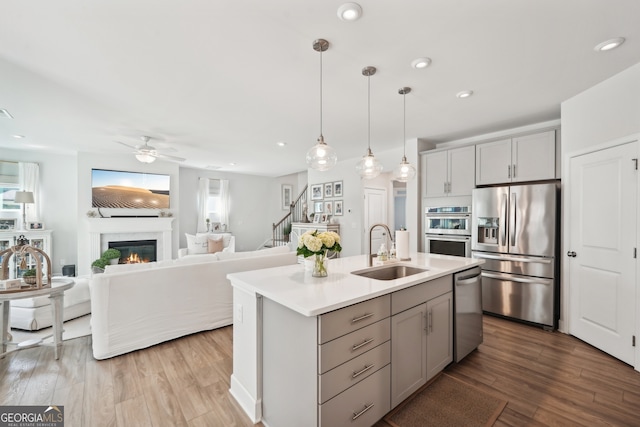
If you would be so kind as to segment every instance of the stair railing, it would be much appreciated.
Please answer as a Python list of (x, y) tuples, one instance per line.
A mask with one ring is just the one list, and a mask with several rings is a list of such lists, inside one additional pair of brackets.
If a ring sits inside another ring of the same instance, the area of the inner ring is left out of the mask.
[(307, 208), (307, 193), (308, 185), (305, 186), (298, 196), (291, 204), (289, 208), (289, 212), (280, 220), (272, 225), (272, 246), (282, 246), (288, 244), (290, 240), (291, 230), (293, 222), (306, 222)]

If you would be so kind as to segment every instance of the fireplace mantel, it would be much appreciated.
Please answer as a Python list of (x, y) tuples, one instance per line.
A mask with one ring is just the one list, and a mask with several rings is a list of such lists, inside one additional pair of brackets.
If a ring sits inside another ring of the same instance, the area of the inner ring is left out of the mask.
[(137, 217), (133, 218), (88, 218), (88, 228), (90, 239), (90, 254), (91, 260), (100, 258), (104, 246), (103, 242), (111, 234), (125, 234), (135, 238), (135, 234), (150, 233), (156, 233), (158, 242), (158, 261), (162, 260), (171, 259), (172, 240), (172, 225), (173, 217)]

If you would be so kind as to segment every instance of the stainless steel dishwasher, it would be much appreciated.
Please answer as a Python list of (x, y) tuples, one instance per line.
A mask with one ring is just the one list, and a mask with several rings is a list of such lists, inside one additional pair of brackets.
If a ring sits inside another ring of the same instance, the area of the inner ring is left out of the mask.
[(482, 306), (482, 279), (480, 267), (476, 267), (454, 274), (455, 321), (454, 325), (455, 331), (455, 337), (454, 358), (456, 362), (460, 361), (475, 349), (482, 343), (483, 339)]

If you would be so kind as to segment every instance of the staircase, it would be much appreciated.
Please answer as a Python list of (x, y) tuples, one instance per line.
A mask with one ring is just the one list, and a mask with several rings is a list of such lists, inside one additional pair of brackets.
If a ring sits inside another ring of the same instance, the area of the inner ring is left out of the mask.
[(304, 211), (304, 205), (307, 199), (307, 195), (308, 185), (306, 185), (297, 197), (291, 204), (289, 208), (289, 212), (279, 221), (272, 226), (272, 238), (263, 243), (262, 247), (266, 247), (283, 246), (289, 244), (291, 235), (292, 223), (295, 222), (302, 222), (304, 215), (308, 214)]

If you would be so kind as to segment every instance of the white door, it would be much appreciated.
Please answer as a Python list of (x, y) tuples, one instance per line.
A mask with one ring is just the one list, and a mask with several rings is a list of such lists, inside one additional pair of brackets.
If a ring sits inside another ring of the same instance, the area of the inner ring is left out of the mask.
[(364, 188), (364, 219), (365, 231), (364, 229), (365, 240), (364, 245), (366, 253), (372, 253), (371, 248), (376, 252), (382, 243), (388, 244), (388, 236), (385, 229), (381, 227), (377, 227), (373, 230), (371, 243), (371, 247), (368, 247), (369, 231), (370, 226), (378, 223), (387, 224), (387, 208), (388, 202), (386, 189), (378, 188)]
[(628, 364), (633, 364), (634, 358), (632, 339), (634, 333), (636, 280), (634, 251), (636, 246), (637, 173), (634, 159), (638, 158), (637, 141), (626, 144), (570, 158), (569, 206), (570, 242), (565, 248), (568, 252), (563, 255), (569, 259), (569, 275), (570, 333), (619, 359)]

